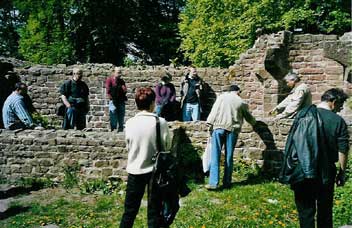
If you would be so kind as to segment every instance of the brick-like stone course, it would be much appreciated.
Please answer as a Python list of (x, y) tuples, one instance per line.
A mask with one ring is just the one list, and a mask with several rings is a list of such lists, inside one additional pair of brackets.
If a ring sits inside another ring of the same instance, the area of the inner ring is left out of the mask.
[[(70, 131), (58, 130), (32, 130), (16, 131), (0, 130), (0, 147), (2, 148), (0, 159), (0, 177), (5, 177), (8, 179), (14, 179), (22, 177), (46, 177), (62, 179), (64, 175), (63, 168), (67, 165), (78, 164), (80, 168), (78, 174), (81, 179), (87, 179), (117, 177), (125, 178), (127, 174), (125, 170), (127, 158), (123, 133), (109, 132), (89, 132), (69, 130)], [(279, 170), (286, 140), (292, 120), (271, 121), (263, 118), (262, 123), (255, 133), (251, 126), (246, 123), (243, 127), (236, 145), (234, 157), (236, 159), (254, 160), (263, 168), (264, 172), (275, 173)], [(206, 146), (208, 135), (206, 123), (204, 121), (194, 122), (180, 122), (176, 121), (169, 124), (174, 135), (173, 148), (179, 153), (190, 153), (186, 148), (197, 151), (199, 159)], [(352, 134), (352, 128), (349, 126), (350, 134)], [(50, 139), (52, 143), (45, 143)]]
[[(109, 132), (108, 100), (106, 99), (105, 80), (112, 72), (114, 66), (110, 64), (88, 64), (69, 66), (62, 64), (50, 66), (33, 65), (12, 59), (0, 59), (0, 69), (3, 62), (11, 63), (22, 80), (29, 85), (29, 93), (38, 112), (49, 119), (52, 125), (59, 128), (62, 120), (55, 115), (55, 110), (61, 103), (58, 91), (61, 84), (72, 77), (72, 69), (79, 66), (83, 71), (83, 79), (90, 87), (90, 111), (87, 117), (87, 125), (93, 132), (55, 130), (11, 132), (3, 130), (0, 134), (0, 174), (12, 178), (29, 175), (38, 176), (62, 176), (62, 167), (65, 162), (75, 161), (81, 165), (80, 175), (84, 178), (125, 175), (126, 153), (123, 135)], [(352, 36), (349, 32), (341, 37), (333, 35), (315, 35), (307, 34), (297, 35), (284, 31), (276, 34), (264, 35), (256, 40), (254, 46), (246, 51), (229, 69), (211, 68), (198, 68), (198, 74), (205, 80), (207, 91), (204, 96), (202, 120), (206, 118), (217, 95), (232, 83), (239, 84), (242, 90), (241, 96), (247, 101), (254, 116), (258, 118), (267, 118), (268, 112), (286, 96), (288, 91), (283, 80), (283, 75), (292, 70), (300, 74), (303, 81), (309, 84), (313, 97), (313, 103), (318, 103), (323, 92), (332, 87), (343, 88), (348, 94), (352, 94), (351, 72), (352, 66), (351, 58)], [(277, 170), (290, 124), (289, 120), (275, 122), (265, 119), (268, 127), (263, 127), (259, 134), (253, 132), (250, 127), (245, 125), (238, 142), (235, 156), (247, 159), (253, 159), (264, 166), (265, 170)], [(128, 88), (126, 110), (126, 120), (137, 113), (133, 98), (135, 89), (141, 86), (154, 86), (166, 70), (173, 76), (173, 82), (179, 96), (180, 81), (187, 71), (187, 67), (151, 66), (137, 66), (123, 69), (125, 79)], [(175, 129), (183, 128), (188, 139), (178, 143), (192, 149), (200, 148), (204, 149), (207, 137), (205, 122), (187, 123), (175, 122), (170, 124)], [(1, 83), (0, 91), (8, 91), (9, 80), (0, 74)], [(348, 122), (352, 122), (352, 111), (346, 107), (341, 114)]]

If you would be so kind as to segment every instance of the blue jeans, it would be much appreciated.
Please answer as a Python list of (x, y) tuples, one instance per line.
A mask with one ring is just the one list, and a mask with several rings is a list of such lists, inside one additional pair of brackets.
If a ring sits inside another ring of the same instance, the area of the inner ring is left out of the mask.
[(223, 183), (225, 187), (230, 185), (231, 183), (233, 168), (233, 154), (234, 150), (238, 137), (238, 133), (232, 132), (222, 129), (215, 129), (212, 134), (211, 144), (211, 155), (210, 170), (209, 185), (216, 188), (219, 184), (220, 160), (221, 150), (223, 145), (225, 145), (225, 163)]
[(160, 117), (162, 111), (163, 105), (156, 105), (155, 109), (155, 113)]
[(182, 110), (183, 120), (184, 121), (191, 121), (191, 120), (195, 121), (200, 120), (200, 107), (199, 103), (184, 103)]
[(86, 126), (86, 115), (76, 108), (71, 106), (71, 107), (66, 109), (66, 114), (64, 118), (63, 125), (63, 129), (67, 130), (68, 129), (74, 129), (75, 126), (77, 130), (81, 130), (85, 128)]
[(111, 130), (117, 129), (117, 123), (118, 125), (118, 130), (121, 131), (123, 130), (124, 126), (125, 109), (125, 105), (124, 103), (118, 104), (117, 108), (113, 103), (112, 101), (109, 102), (109, 106), (110, 122)]

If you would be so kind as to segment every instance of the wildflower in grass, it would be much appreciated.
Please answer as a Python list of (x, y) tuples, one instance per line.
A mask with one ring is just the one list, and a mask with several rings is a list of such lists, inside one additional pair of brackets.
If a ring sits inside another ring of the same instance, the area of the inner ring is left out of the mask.
[(297, 213), (297, 210), (292, 210), (292, 213), (295, 214)]
[(206, 228), (206, 226), (204, 225), (202, 225), (202, 228)]
[(269, 224), (272, 225), (273, 223), (273, 221), (269, 221)]

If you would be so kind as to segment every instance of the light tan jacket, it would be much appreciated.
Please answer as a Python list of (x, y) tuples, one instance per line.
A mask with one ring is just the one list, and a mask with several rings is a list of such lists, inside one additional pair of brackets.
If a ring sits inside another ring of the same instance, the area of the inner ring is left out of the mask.
[(290, 93), (280, 104), (276, 106), (276, 110), (281, 113), (275, 117), (278, 119), (287, 118), (294, 118), (298, 111), (302, 109), (311, 105), (312, 103), (312, 96), (309, 88), (307, 84), (303, 83), (293, 89)]
[(243, 118), (244, 119), (253, 126), (256, 122), (255, 118), (251, 114), (249, 111), (248, 106), (235, 92), (225, 92), (218, 97), (215, 102), (207, 119), (207, 123), (213, 126), (213, 129), (217, 129), (219, 128), (224, 129), (229, 131), (233, 131), (240, 132), (243, 122)]

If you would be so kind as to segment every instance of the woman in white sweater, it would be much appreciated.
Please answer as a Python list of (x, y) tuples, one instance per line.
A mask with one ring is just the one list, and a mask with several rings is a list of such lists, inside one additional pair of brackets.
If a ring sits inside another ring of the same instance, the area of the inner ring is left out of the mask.
[[(135, 99), (137, 107), (140, 112), (126, 122), (125, 135), (128, 152), (127, 170), (128, 174), (128, 178), (123, 216), (120, 224), (120, 228), (133, 227), (134, 221), (139, 209), (146, 185), (149, 185), (154, 163), (153, 164), (152, 157), (157, 152), (156, 137), (156, 121), (157, 115), (153, 113), (155, 106), (155, 92), (150, 88), (145, 88), (143, 87), (136, 90)], [(158, 216), (161, 206), (156, 192), (150, 192), (148, 187), (148, 228), (154, 228), (159, 227), (158, 222)], [(161, 143), (165, 151), (171, 148), (171, 141), (169, 129), (167, 123), (164, 118), (160, 118), (160, 125)]]

